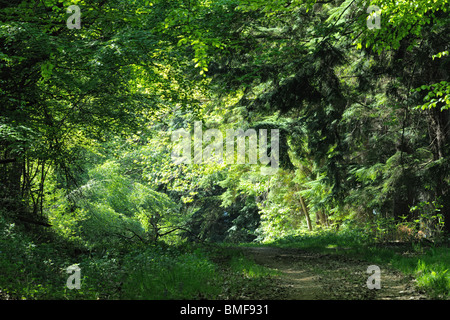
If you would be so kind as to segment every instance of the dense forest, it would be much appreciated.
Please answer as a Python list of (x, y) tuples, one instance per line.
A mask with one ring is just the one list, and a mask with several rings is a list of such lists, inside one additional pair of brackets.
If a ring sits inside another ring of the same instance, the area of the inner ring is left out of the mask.
[[(448, 0), (248, 0), (33, 0), (0, 1), (0, 299), (238, 299), (249, 297), (278, 276), (275, 270), (260, 265), (235, 248), (242, 246), (286, 245), (308, 249), (306, 243), (327, 248), (352, 247), (345, 255), (365, 251), (393, 262), (409, 258), (407, 270), (435, 298), (450, 297), (449, 251), (450, 213), (450, 23)], [(66, 287), (67, 267), (75, 264), (81, 269), (82, 285), (76, 290)]]

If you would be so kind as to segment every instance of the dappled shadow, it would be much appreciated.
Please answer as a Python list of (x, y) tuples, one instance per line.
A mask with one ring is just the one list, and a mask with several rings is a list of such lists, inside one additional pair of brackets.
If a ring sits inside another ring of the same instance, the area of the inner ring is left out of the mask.
[(307, 250), (270, 247), (249, 247), (241, 249), (245, 255), (250, 256), (256, 263), (280, 271), (280, 276), (275, 280), (282, 293), (272, 299), (301, 300), (330, 300), (334, 299), (345, 300), (411, 300), (426, 299), (426, 296), (414, 289), (412, 279), (385, 266), (381, 266), (381, 289), (368, 289), (366, 282), (370, 275), (366, 273), (369, 263), (364, 261), (337, 254), (312, 252)]

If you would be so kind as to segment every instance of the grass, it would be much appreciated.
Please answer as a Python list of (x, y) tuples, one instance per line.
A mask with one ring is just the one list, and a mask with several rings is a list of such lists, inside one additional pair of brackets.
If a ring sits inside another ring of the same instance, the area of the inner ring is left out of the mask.
[[(56, 300), (79, 299), (87, 300), (106, 299), (189, 299), (214, 298), (218, 296), (221, 288), (214, 283), (219, 280), (216, 272), (217, 266), (211, 262), (204, 250), (192, 248), (164, 248), (160, 246), (153, 246), (142, 248), (129, 248), (125, 250), (110, 248), (106, 252), (74, 253), (73, 244), (52, 240), (35, 239), (15, 225), (0, 219), (0, 299), (21, 299), (34, 300), (49, 299)], [(81, 289), (69, 290), (66, 285), (69, 275), (65, 268), (76, 263), (81, 269)]]
[[(268, 287), (273, 271), (258, 265), (252, 261), (243, 257), (238, 251), (219, 246), (208, 247), (199, 245), (162, 246), (162, 245), (130, 247), (121, 249), (112, 247), (104, 251), (76, 252), (73, 244), (53, 239), (36, 239), (14, 225), (0, 219), (0, 299), (59, 300), (135, 299), (139, 300), (202, 299), (239, 299), (250, 298), (255, 293)], [(66, 271), (67, 266), (78, 264), (81, 269), (81, 289), (69, 290), (66, 285), (69, 275)]]
[(124, 293), (123, 298), (128, 299), (147, 299), (151, 300), (166, 299), (213, 299), (217, 298), (221, 291), (221, 287), (216, 285), (221, 282), (220, 274), (217, 271), (217, 266), (209, 260), (205, 252), (201, 250), (196, 250), (191, 253), (173, 250), (172, 252), (161, 252), (158, 250), (147, 250), (136, 254), (131, 254), (125, 258), (126, 264), (124, 267), (130, 271), (129, 275), (126, 279), (123, 286)]
[(273, 280), (280, 274), (278, 271), (259, 265), (252, 259), (244, 255), (242, 251), (234, 244), (230, 246), (226, 244), (216, 245), (209, 253), (210, 257), (219, 267), (222, 279), (222, 292), (218, 299), (233, 300), (247, 299), (256, 300), (273, 299), (281, 294), (277, 290)]
[(242, 255), (233, 256), (230, 262), (231, 271), (239, 273), (249, 278), (257, 278), (275, 276), (279, 275), (279, 272), (275, 270), (257, 264), (252, 260)]
[[(264, 296), (271, 297), (270, 287), (278, 272), (259, 265), (245, 256), (235, 247), (229, 248), (225, 245), (211, 247), (191, 246), (167, 247), (155, 246), (129, 249), (123, 251), (113, 248), (103, 253), (75, 254), (70, 244), (56, 241), (34, 239), (12, 224), (0, 219), (0, 298), (7, 299), (244, 299)], [(388, 265), (414, 277), (417, 285), (435, 299), (450, 299), (450, 251), (447, 245), (426, 246), (419, 243), (389, 245), (373, 242), (366, 233), (356, 230), (345, 230), (339, 233), (329, 231), (286, 237), (270, 243), (253, 245), (267, 245), (298, 248), (330, 253), (351, 255), (377, 265)], [(77, 262), (81, 269), (81, 290), (70, 290), (65, 286), (68, 275), (64, 269)]]
[(66, 283), (68, 276), (66, 268), (74, 263), (73, 258), (68, 252), (64, 250), (60, 243), (55, 243), (39, 242), (19, 230), (12, 224), (6, 224), (0, 220), (0, 298), (5, 299), (95, 299), (99, 297), (95, 292), (96, 282), (101, 283), (101, 279), (96, 278), (87, 271), (88, 260), (78, 261), (85, 272), (82, 276), (82, 280), (85, 285), (79, 290), (70, 290), (66, 287)]
[(246, 257), (238, 250), (228, 248), (223, 246), (188, 248), (183, 247), (166, 250), (159, 248), (148, 249), (143, 251), (132, 252), (122, 260), (126, 261), (123, 267), (130, 272), (123, 284), (123, 299), (149, 299), (153, 300), (162, 299), (248, 299), (265, 290), (270, 284), (272, 277), (278, 275), (277, 271), (257, 264), (252, 260)]

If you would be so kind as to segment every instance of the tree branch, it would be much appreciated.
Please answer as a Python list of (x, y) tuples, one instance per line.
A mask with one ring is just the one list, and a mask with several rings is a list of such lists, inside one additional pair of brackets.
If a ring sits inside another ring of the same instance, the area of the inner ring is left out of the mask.
[(0, 164), (4, 164), (16, 162), (17, 161), (14, 157), (14, 159), (0, 159)]

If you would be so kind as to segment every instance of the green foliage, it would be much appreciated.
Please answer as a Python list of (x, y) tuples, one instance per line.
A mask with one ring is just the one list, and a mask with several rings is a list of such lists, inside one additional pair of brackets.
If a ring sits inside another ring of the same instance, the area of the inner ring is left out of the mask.
[(417, 278), (417, 282), (418, 286), (425, 289), (430, 292), (434, 298), (445, 298), (450, 296), (450, 275), (446, 272), (448, 272), (448, 265), (441, 262), (437, 264), (433, 264), (431, 265), (419, 259), (416, 270)]
[[(447, 193), (448, 176), (443, 184), (431, 177), (446, 170), (447, 137), (444, 133), (446, 114), (438, 115), (434, 108), (446, 113), (448, 81), (441, 72), (448, 63), (448, 51), (442, 46), (447, 36), (445, 1), (400, 2), (396, 5), (374, 1), (382, 11), (381, 30), (369, 30), (366, 25), (368, 1), (346, 1), (323, 3), (312, 1), (254, 1), (247, 3), (236, 1), (180, 1), (170, 3), (159, 1), (113, 1), (98, 8), (83, 0), (78, 3), (83, 9), (83, 27), (75, 32), (57, 24), (64, 15), (64, 2), (47, 1), (38, 10), (28, 3), (10, 4), (0, 11), (3, 23), (0, 34), (5, 44), (1, 51), (4, 110), (1, 117), (2, 150), (7, 154), (15, 154), (26, 172), (21, 173), (22, 191), (17, 190), (18, 180), (9, 169), (5, 178), (32, 207), (32, 212), (50, 220), (69, 238), (80, 239), (81, 234), (98, 236), (115, 233), (124, 239), (157, 239), (163, 235), (175, 240), (180, 227), (205, 239), (215, 232), (212, 221), (221, 222), (227, 234), (218, 238), (234, 241), (253, 237), (259, 221), (254, 212), (261, 215), (260, 238), (294, 234), (306, 226), (337, 227), (347, 218), (364, 219), (375, 209), (397, 219), (422, 200), (432, 200)], [(226, 167), (219, 164), (197, 165), (174, 165), (170, 157), (170, 133), (182, 127), (191, 129), (195, 120), (208, 120), (208, 126), (222, 130), (233, 127), (277, 128), (281, 130), (282, 171), (270, 180), (249, 166)], [(73, 196), (85, 192), (83, 201), (64, 200), (63, 190)], [(411, 110), (410, 105), (421, 105), (431, 116), (425, 119), (419, 110)], [(249, 197), (258, 197), (257, 209), (247, 210)], [(233, 207), (232, 223), (224, 223), (223, 215)], [(27, 83), (23, 92), (16, 87), (18, 83)], [(10, 79), (10, 74), (17, 74), (17, 83)], [(448, 199), (442, 199), (446, 211)]]
[[(374, 31), (365, 29), (363, 39), (365, 38), (366, 46), (372, 46), (374, 51), (380, 53), (384, 50), (397, 49), (399, 48), (403, 39), (412, 35), (418, 38), (423, 37), (423, 32), (427, 24), (438, 24), (442, 23), (440, 19), (448, 10), (446, 0), (440, 0), (436, 1), (421, 0), (417, 1), (400, 1), (397, 3), (390, 3), (382, 1), (358, 1), (362, 7), (367, 8), (369, 4), (378, 6), (381, 9), (382, 29)], [(360, 26), (359, 30), (363, 30), (365, 26), (365, 17), (361, 16), (359, 20)]]
[(436, 84), (428, 85), (424, 85), (412, 91), (419, 92), (423, 90), (428, 90), (426, 95), (423, 99), (426, 103), (417, 107), (423, 110), (440, 106), (440, 111), (442, 111), (450, 108), (450, 84), (446, 81), (442, 81)]
[[(2, 294), (5, 298), (12, 299), (94, 299), (98, 298), (99, 286), (104, 281), (98, 274), (93, 278), (88, 281), (87, 275), (82, 275), (83, 288), (76, 291), (71, 291), (66, 288), (66, 281), (68, 276), (65, 269), (72, 264), (73, 258), (62, 242), (50, 243), (45, 243), (35, 240), (18, 227), (0, 217), (0, 269), (2, 276), (0, 280), (0, 285)], [(85, 269), (85, 261), (81, 261), (80, 266)]]
[[(161, 229), (173, 227), (179, 222), (176, 215), (177, 207), (166, 194), (158, 192), (142, 184), (132, 180), (124, 174), (118, 162), (108, 161), (92, 169), (89, 173), (90, 180), (84, 185), (71, 192), (68, 197), (78, 205), (75, 216), (79, 220), (75, 222), (79, 231), (78, 235), (93, 246), (97, 245), (107, 247), (115, 242), (126, 240), (157, 241), (161, 233)], [(59, 208), (50, 212), (51, 219), (62, 226), (67, 223), (71, 216), (57, 216)]]
[(258, 204), (261, 212), (261, 225), (258, 231), (260, 239), (263, 240), (274, 239), (285, 236), (291, 233), (296, 233), (301, 229), (305, 229), (304, 222), (304, 214), (301, 207), (299, 197), (296, 193), (297, 186), (293, 180), (293, 174), (284, 173), (276, 176), (270, 179), (270, 183), (266, 183), (266, 190), (271, 190), (265, 196)]
[[(333, 250), (339, 247), (365, 248), (369, 244), (396, 241), (441, 243), (450, 229), (450, 89), (448, 48), (450, 27), (447, 0), (389, 1), (376, 0), (312, 1), (165, 0), (108, 1), (104, 2), (47, 0), (36, 3), (25, 1), (6, 3), (0, 8), (0, 205), (4, 209), (0, 223), (2, 253), (0, 262), (2, 291), (14, 297), (39, 298), (215, 298), (223, 296), (213, 283), (229, 281), (216, 275), (217, 269), (204, 252), (165, 251), (156, 245), (198, 241), (221, 242), (277, 241)], [(206, 127), (224, 131), (231, 128), (278, 129), (280, 133), (280, 169), (269, 176), (261, 165), (232, 165), (221, 163), (175, 164), (170, 155), (175, 146), (170, 134), (181, 127), (193, 132), (194, 121), (202, 121)], [(433, 288), (438, 297), (448, 295), (448, 268), (424, 259), (413, 265), (423, 288)], [(82, 291), (63, 291), (64, 266), (78, 262), (84, 270)], [(232, 272), (252, 278), (265, 278), (270, 275), (243, 257), (229, 257)], [(82, 29), (69, 30), (64, 23), (68, 4), (78, 4), (82, 11)], [(381, 29), (367, 28), (367, 6), (376, 5), (381, 9)], [(397, 259), (389, 250), (370, 249), (380, 260)], [(50, 250), (64, 250), (52, 258)], [(102, 283), (111, 293), (98, 289)], [(45, 280), (50, 272), (56, 276)]]
[(221, 287), (217, 285), (220, 281), (219, 274), (216, 269), (216, 267), (201, 250), (197, 250), (192, 253), (184, 253), (176, 250), (165, 252), (160, 251), (153, 249), (141, 250), (125, 257), (125, 263), (124, 268), (128, 269), (129, 275), (123, 282), (124, 299), (148, 299), (152, 300), (159, 299), (215, 299), (221, 291)]
[(417, 217), (414, 221), (417, 230), (421, 230), (428, 238), (434, 241), (439, 242), (443, 240), (444, 221), (444, 217), (441, 213), (442, 206), (439, 201), (427, 202), (429, 201), (424, 201), (413, 207), (409, 210)]
[(291, 235), (271, 241), (266, 242), (267, 245), (274, 245), (282, 247), (289, 247), (302, 248), (321, 251), (324, 250), (328, 252), (337, 248), (354, 248), (363, 247), (368, 244), (373, 240), (370, 236), (365, 233), (362, 228), (355, 228), (353, 225), (338, 232), (329, 230), (319, 230), (298, 235)]

